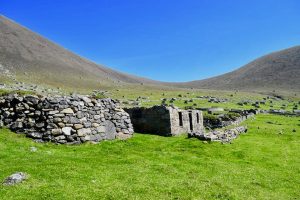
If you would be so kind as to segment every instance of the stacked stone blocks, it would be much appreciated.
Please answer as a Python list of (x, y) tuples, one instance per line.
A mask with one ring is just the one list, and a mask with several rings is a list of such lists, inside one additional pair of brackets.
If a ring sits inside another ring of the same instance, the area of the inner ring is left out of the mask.
[(98, 142), (104, 140), (110, 140), (118, 138), (122, 139), (126, 139), (132, 136), (133, 132), (133, 127), (129, 116), (124, 110), (120, 108), (117, 102), (111, 99), (96, 99), (85, 96), (72, 96), (40, 97), (29, 95), (30, 96), (9, 95), (0, 98), (0, 125), (4, 125), (16, 132), (20, 133), (24, 133), (28, 136), (38, 141), (45, 142), (49, 141), (62, 144), (79, 144), (87, 141)]

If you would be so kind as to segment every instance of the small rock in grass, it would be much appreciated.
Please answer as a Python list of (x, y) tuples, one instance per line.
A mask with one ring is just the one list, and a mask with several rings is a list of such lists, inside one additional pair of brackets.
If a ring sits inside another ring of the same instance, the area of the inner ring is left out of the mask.
[(23, 181), (27, 178), (26, 174), (22, 172), (18, 172), (16, 173), (15, 173), (11, 175), (4, 180), (3, 185), (11, 186), (22, 182)]
[(296, 129), (293, 129), (292, 132), (296, 132)]
[(30, 151), (32, 152), (36, 152), (37, 150), (37, 148), (35, 147), (30, 147)]

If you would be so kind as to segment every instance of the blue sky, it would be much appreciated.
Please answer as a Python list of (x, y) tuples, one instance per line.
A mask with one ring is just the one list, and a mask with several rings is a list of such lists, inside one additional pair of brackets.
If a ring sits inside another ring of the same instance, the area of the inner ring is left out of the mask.
[(254, 59), (270, 52), (286, 48), (300, 44), (300, 0), (294, 0), (91, 0), (87, 1), (77, 0), (0, 0), (0, 13), (76, 53), (96, 62), (124, 72), (163, 81), (185, 81), (201, 79), (232, 71)]

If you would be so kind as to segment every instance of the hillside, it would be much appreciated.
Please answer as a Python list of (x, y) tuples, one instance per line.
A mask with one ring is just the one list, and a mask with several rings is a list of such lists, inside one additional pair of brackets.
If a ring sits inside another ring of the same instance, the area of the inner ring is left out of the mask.
[(233, 89), (241, 90), (264, 91), (277, 90), (300, 91), (300, 46), (296, 46), (291, 48), (269, 54), (257, 59), (242, 67), (232, 72), (226, 74), (203, 80), (189, 82), (176, 84), (177, 86), (184, 87), (190, 87), (211, 89), (224, 90), (235, 90)]
[(1, 15), (0, 18), (0, 80), (4, 81), (8, 77), (12, 80), (20, 81), (37, 84), (43, 84), (49, 86), (86, 90), (87, 89), (112, 88), (130, 85), (134, 87), (141, 85), (151, 86), (156, 85), (156, 87), (169, 86), (183, 88), (192, 88), (222, 90), (270, 91), (276, 90), (287, 91), (300, 91), (300, 46), (295, 47), (272, 53), (257, 59), (250, 63), (232, 72), (222, 75), (207, 79), (182, 83), (166, 83), (139, 77), (116, 71), (102, 65), (99, 65), (77, 55), (50, 41)]
[(104, 66), (96, 64), (73, 53), (14, 22), (3, 16), (0, 16), (0, 67), (1, 75), (10, 75), (17, 78), (18, 81), (25, 81), (36, 83), (41, 83), (53, 86), (63, 86), (72, 88), (76, 88), (80, 87), (85, 88), (89, 88), (106, 87), (129, 83), (138, 83), (136, 84), (146, 83), (150, 84), (156, 82), (154, 81), (138, 77), (115, 71)]

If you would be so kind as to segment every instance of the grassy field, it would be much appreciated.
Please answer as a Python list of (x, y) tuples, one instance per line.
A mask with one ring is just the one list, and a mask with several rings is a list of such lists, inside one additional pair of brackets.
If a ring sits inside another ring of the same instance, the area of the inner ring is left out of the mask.
[[(141, 88), (137, 87), (127, 89), (123, 88), (116, 90), (110, 90), (107, 96), (113, 98), (118, 99), (124, 102), (136, 101), (140, 97), (139, 101), (140, 105), (146, 107), (150, 107), (156, 105), (161, 105), (163, 98), (169, 99), (165, 102), (171, 105), (170, 100), (172, 98), (177, 98), (172, 104), (178, 107), (183, 108), (190, 106), (194, 108), (204, 108), (219, 107), (227, 109), (255, 109), (255, 107), (251, 105), (257, 101), (262, 101), (270, 95), (250, 92), (234, 91), (225, 91), (203, 90), (187, 89), (183, 90), (175, 89), (172, 90), (171, 88), (165, 89)], [(299, 96), (291, 95), (289, 96), (285, 96), (285, 100), (279, 100), (267, 99), (265, 104), (261, 104), (259, 109), (263, 109), (267, 110), (272, 109), (282, 109), (289, 111), (293, 111), (294, 105), (299, 105), (300, 100)], [(217, 103), (208, 102), (208, 99), (199, 99), (198, 96), (208, 96), (215, 97), (221, 99), (227, 99), (227, 102)], [(252, 101), (247, 105), (238, 105), (238, 103), (244, 101)], [(189, 102), (190, 99), (193, 102)], [(189, 101), (186, 104), (185, 101)], [(284, 104), (284, 108), (282, 108)]]
[[(0, 130), (0, 180), (15, 172), (21, 171), (26, 172), (29, 176), (28, 180), (16, 186), (0, 186), (0, 199), (12, 200), (23, 199), (277, 199), (300, 199), (300, 118), (269, 115), (258, 115), (255, 120), (249, 120), (245, 122), (249, 128), (248, 134), (242, 135), (231, 144), (205, 143), (195, 139), (188, 139), (184, 136), (170, 138), (151, 135), (135, 134), (133, 138), (126, 141), (107, 141), (96, 145), (88, 144), (77, 146), (69, 146), (49, 144), (37, 144), (21, 135), (14, 134), (5, 129)], [(30, 152), (32, 146), (39, 148), (37, 152)]]

